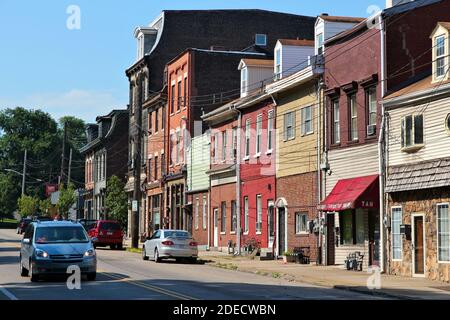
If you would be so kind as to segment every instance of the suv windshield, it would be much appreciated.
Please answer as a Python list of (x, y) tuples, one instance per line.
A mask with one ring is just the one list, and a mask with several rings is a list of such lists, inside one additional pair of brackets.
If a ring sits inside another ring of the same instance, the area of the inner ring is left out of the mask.
[(165, 237), (168, 238), (191, 238), (190, 234), (188, 232), (184, 231), (165, 231), (164, 234)]
[(35, 242), (39, 244), (60, 243), (83, 243), (89, 241), (86, 234), (85, 230), (81, 227), (74, 226), (72, 227), (41, 227), (36, 229)]
[(105, 230), (111, 230), (113, 231), (120, 230), (120, 225), (118, 223), (110, 222), (102, 222), (100, 225), (100, 229)]

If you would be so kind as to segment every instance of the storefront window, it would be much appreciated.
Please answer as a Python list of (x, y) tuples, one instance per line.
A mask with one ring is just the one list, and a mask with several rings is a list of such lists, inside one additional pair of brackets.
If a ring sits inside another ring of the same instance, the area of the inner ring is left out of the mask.
[(355, 216), (356, 234), (356, 244), (364, 244), (365, 237), (364, 222), (364, 210), (360, 209), (357, 209), (356, 212)]
[(344, 245), (352, 245), (353, 243), (353, 221), (352, 212), (351, 210), (347, 210), (343, 212), (341, 221), (342, 223), (341, 230), (342, 228), (342, 238), (341, 243)]
[(444, 261), (446, 262), (450, 261), (450, 230), (448, 204), (439, 204), (437, 207), (438, 215), (437, 220), (438, 218), (438, 243), (439, 261)]
[(355, 210), (347, 210), (343, 211), (340, 215), (341, 243), (343, 245), (360, 245), (364, 244), (365, 238), (365, 226), (364, 220), (366, 212), (360, 209)]
[(391, 226), (392, 232), (392, 251), (393, 259), (397, 259), (398, 260), (402, 258), (402, 236), (400, 232), (400, 226), (402, 222), (402, 208), (398, 207), (394, 207), (396, 208), (392, 208)]

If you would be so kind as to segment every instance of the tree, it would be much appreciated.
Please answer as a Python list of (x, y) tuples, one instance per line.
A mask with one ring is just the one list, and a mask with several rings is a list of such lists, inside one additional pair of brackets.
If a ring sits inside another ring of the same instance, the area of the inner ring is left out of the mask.
[(39, 199), (30, 196), (24, 195), (22, 195), (18, 200), (18, 205), (19, 211), (22, 217), (26, 217), (35, 214), (38, 208), (39, 204)]
[(116, 220), (121, 224), (122, 228), (126, 228), (127, 224), (128, 212), (127, 195), (124, 189), (125, 185), (123, 181), (114, 175), (108, 179), (107, 184), (107, 188), (105, 201), (105, 205), (109, 218)]
[(59, 198), (56, 206), (60, 215), (67, 219), (68, 217), (69, 209), (75, 204), (76, 198), (75, 192), (73, 184), (69, 184), (67, 188), (63, 185), (61, 185), (59, 190), (60, 190)]
[(52, 206), (51, 201), (50, 199), (39, 200), (39, 209), (41, 213), (45, 215), (48, 214), (48, 211), (51, 207)]

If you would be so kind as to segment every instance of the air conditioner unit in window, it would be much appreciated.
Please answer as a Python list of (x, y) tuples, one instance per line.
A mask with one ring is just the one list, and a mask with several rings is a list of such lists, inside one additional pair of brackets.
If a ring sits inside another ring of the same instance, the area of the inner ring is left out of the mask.
[(376, 134), (376, 127), (378, 126), (374, 125), (368, 125), (367, 128), (367, 136), (372, 136)]

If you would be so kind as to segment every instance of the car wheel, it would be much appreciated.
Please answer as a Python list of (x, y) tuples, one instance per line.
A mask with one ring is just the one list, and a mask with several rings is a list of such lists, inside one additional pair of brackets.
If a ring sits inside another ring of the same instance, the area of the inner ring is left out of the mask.
[(142, 251), (142, 259), (145, 260), (149, 260), (149, 258), (146, 254), (145, 246), (143, 246)]
[(189, 259), (190, 263), (195, 264), (197, 263), (197, 258), (193, 257)]
[(117, 249), (116, 248), (116, 245), (110, 245), (110, 249), (113, 250)]
[(158, 249), (155, 249), (154, 257), (154, 261), (157, 263), (161, 262), (161, 258), (159, 257), (159, 253)]
[(118, 250), (123, 250), (123, 244), (118, 244), (117, 247)]
[(31, 282), (37, 282), (39, 279), (39, 275), (35, 274), (34, 275), (33, 267), (31, 261), (30, 262), (30, 266), (29, 270), (30, 278)]
[(28, 270), (23, 267), (22, 260), (20, 256), (20, 263), (19, 261), (20, 269), (20, 275), (23, 277), (27, 277), (29, 272), (28, 271)]
[(95, 281), (96, 279), (96, 272), (91, 272), (93, 273), (88, 273), (87, 276), (87, 280), (90, 281)]

